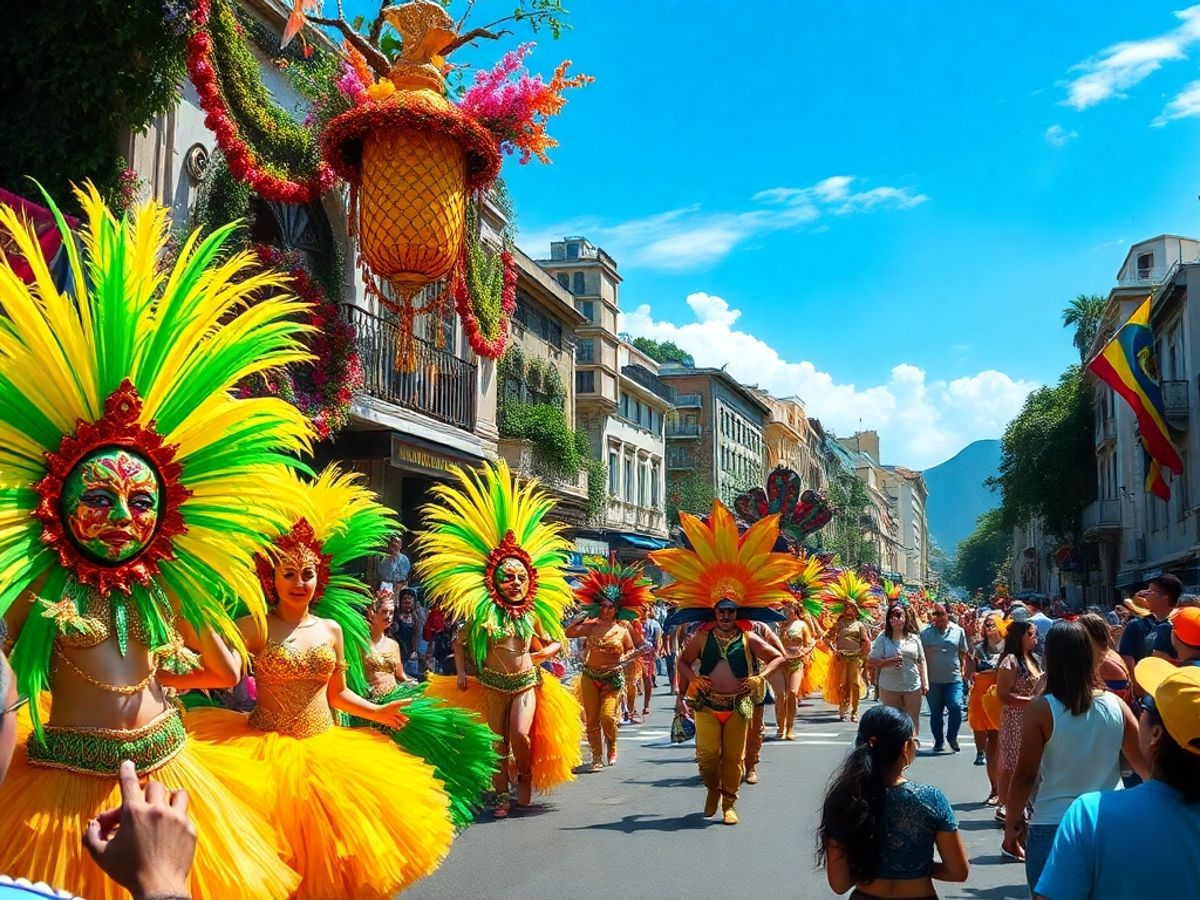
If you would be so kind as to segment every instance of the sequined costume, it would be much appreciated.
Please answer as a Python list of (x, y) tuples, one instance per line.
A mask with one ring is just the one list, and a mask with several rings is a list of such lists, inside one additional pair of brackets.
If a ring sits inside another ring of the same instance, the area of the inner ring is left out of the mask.
[[(688, 672), (693, 658), (699, 662), (699, 675), (706, 679), (721, 667), (738, 691), (720, 691), (710, 683), (701, 686), (692, 678), (687, 686), (688, 701), (695, 715), (697, 763), (708, 794), (704, 814), (714, 815), (719, 801), (727, 824), (739, 821), (734, 809), (744, 771), (747, 731), (754, 712), (754, 694), (764, 683), (764, 675), (757, 674), (751, 622), (777, 621), (783, 617), (769, 606), (791, 601), (786, 585), (799, 569), (793, 554), (773, 551), (779, 538), (778, 515), (761, 517), (742, 536), (729, 510), (716, 500), (706, 522), (682, 512), (679, 520), (687, 546), (651, 552), (649, 559), (675, 580), (657, 592), (660, 597), (678, 604), (663, 628), (691, 622), (703, 623), (680, 657), (680, 672)], [(736, 608), (736, 628), (724, 637), (714, 628), (717, 608)], [(769, 675), (770, 665), (760, 670)]]
[[(577, 697), (584, 708), (587, 738), (591, 753), (593, 771), (602, 768), (607, 744), (607, 760), (610, 765), (616, 762), (620, 702), (630, 676), (626, 669), (628, 659), (639, 660), (642, 649), (638, 644), (628, 655), (624, 652), (627, 645), (621, 634), (613, 634), (611, 624), (602, 636), (589, 635), (585, 640), (583, 664), (575, 684)], [(624, 566), (611, 561), (590, 566), (575, 591), (583, 616), (603, 625), (606, 620), (600, 619), (602, 604), (613, 606), (613, 623), (636, 621), (645, 605), (653, 600), (649, 581), (643, 578), (640, 566)], [(601, 666), (593, 662), (593, 654), (615, 657), (617, 661)], [(578, 627), (596, 627), (580, 622)]]
[[(480, 472), (453, 470), (456, 485), (440, 484), (432, 488), (433, 502), (424, 508), (427, 529), (417, 538), (417, 578), (449, 617), (464, 623), (456, 640), (456, 664), (465, 676), (469, 660), (478, 675), (467, 679), (467, 690), (459, 690), (454, 678), (430, 675), (426, 694), (480, 713), (496, 733), (501, 757), (512, 755), (519, 792), (546, 791), (574, 778), (573, 771), (580, 763), (581, 708), (560, 682), (534, 665), (513, 672), (492, 662), (493, 650), (503, 645), (512, 659), (529, 659), (533, 644), (560, 644), (564, 641), (562, 613), (573, 597), (562, 573), (568, 547), (558, 527), (542, 521), (553, 504), (533, 483), (517, 484), (503, 461), (485, 465)], [(511, 711), (515, 703), (530, 703), (534, 706), (528, 734), (512, 724)], [(497, 814), (506, 814), (509, 773), (507, 765), (494, 783), (498, 793)]]
[[(14, 210), (0, 206), (0, 226), (33, 274), (31, 284), (22, 283), (3, 252), (0, 261), (0, 604), (15, 642), (10, 656), (23, 695), (39, 699), (19, 719), (21, 745), (7, 774), (0, 811), (0, 870), (49, 883), (95, 900), (127, 896), (89, 860), (80, 840), (90, 818), (121, 803), (115, 771), (124, 757), (169, 789), (186, 789), (199, 840), (189, 883), (194, 898), (282, 897), (294, 890), (299, 878), (281, 859), (282, 849), (255, 786), (262, 779), (258, 767), (226, 748), (187, 739), (165, 688), (211, 679), (203, 643), (213, 633), (236, 652), (244, 649), (231, 612), (236, 604), (261, 621), (266, 610), (253, 573), (252, 557), (284, 522), (272, 498), (285, 473), (284, 456), (308, 451), (309, 423), (280, 399), (237, 399), (229, 392), (241, 378), (306, 358), (300, 346), (304, 305), (280, 292), (280, 276), (260, 270), (249, 253), (222, 254), (233, 225), (187, 239), (167, 267), (168, 210), (150, 203), (117, 221), (91, 185), (76, 192), (84, 223), (74, 237), (50, 200), (68, 261), (70, 294), (57, 290), (32, 233)], [(193, 646), (177, 630), (186, 619)]]
[(219, 743), (265, 765), (268, 774), (262, 789), (269, 795), (273, 819), (286, 846), (286, 860), (303, 877), (295, 898), (389, 898), (438, 867), (455, 836), (445, 789), (425, 760), (403, 751), (379, 730), (338, 726), (330, 697), (335, 673), (362, 672), (358, 645), (365, 645), (368, 632), (363, 613), (370, 599), (365, 587), (344, 570), (352, 560), (381, 548), (395, 526), (393, 517), (379, 505), (358, 478), (329, 467), (310, 483), (293, 475), (276, 496), (290, 525), (257, 560), (261, 594), (278, 604), (275, 570), (308, 566), (317, 572), (310, 613), (340, 625), (347, 652), (341, 664), (334, 645), (326, 640), (303, 649), (268, 638), (252, 657), (257, 693), (257, 707), (248, 715), (217, 708), (195, 708), (186, 715), (187, 730), (197, 737)]
[[(825, 637), (831, 648), (830, 663), (823, 690), (824, 701), (838, 707), (840, 717), (844, 719), (848, 715), (856, 719), (863, 690), (862, 673), (866, 656), (862, 646), (871, 640), (865, 624), (871, 620), (869, 609), (878, 605), (878, 600), (872, 595), (870, 584), (851, 571), (843, 572), (827, 586), (825, 595), (830, 613), (838, 617)], [(848, 604), (857, 611), (856, 617), (848, 622), (840, 618)]]

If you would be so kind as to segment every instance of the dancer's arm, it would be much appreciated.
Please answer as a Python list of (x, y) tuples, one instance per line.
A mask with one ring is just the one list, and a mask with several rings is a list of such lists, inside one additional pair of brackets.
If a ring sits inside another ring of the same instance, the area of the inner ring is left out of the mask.
[(756, 675), (750, 677), (753, 679), (764, 680), (784, 662), (784, 655), (769, 641), (764, 639), (756, 633), (748, 633), (747, 637), (751, 644), (753, 652), (759, 661), (764, 663), (762, 670)]
[(534, 665), (539, 665), (544, 661), (558, 656), (562, 648), (561, 642), (549, 639), (539, 624), (535, 624), (533, 638), (531, 642), (531, 659)]
[(185, 647), (198, 652), (200, 665), (190, 672), (178, 673), (159, 667), (155, 676), (159, 684), (179, 690), (200, 689), (228, 689), (237, 685), (242, 676), (242, 660), (212, 628), (205, 628), (198, 633), (185, 619), (181, 618), (175, 622)]
[(400, 710), (411, 703), (411, 698), (397, 700), (384, 704), (377, 704), (364, 699), (349, 688), (345, 681), (346, 665), (344, 655), (344, 641), (342, 629), (337, 623), (330, 621), (328, 624), (332, 633), (337, 665), (329, 680), (327, 687), (327, 698), (330, 705), (340, 711), (372, 721), (390, 728), (400, 728), (408, 721)]

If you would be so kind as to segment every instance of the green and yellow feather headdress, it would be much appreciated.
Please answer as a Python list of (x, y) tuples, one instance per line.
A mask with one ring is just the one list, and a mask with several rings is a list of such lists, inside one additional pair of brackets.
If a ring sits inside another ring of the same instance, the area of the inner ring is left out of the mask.
[(794, 599), (800, 603), (805, 611), (815, 617), (820, 616), (824, 608), (823, 597), (824, 591), (829, 579), (826, 565), (816, 556), (800, 552), (797, 557), (799, 571), (787, 585)]
[[(76, 192), (84, 217), (76, 244), (62, 216), (47, 197), (68, 254), (70, 295), (57, 288), (30, 228), (12, 208), (0, 205), (0, 226), (33, 274), (27, 285), (0, 252), (0, 613), (31, 592), (43, 600), (41, 612), (29, 611), (12, 654), (24, 694), (35, 695), (48, 686), (50, 653), (58, 627), (69, 627), (92, 595), (110, 599), (122, 652), (128, 615), (139, 615), (153, 644), (169, 643), (173, 618), (181, 613), (194, 627), (211, 627), (233, 647), (243, 648), (230, 614), (239, 603), (259, 617), (266, 613), (252, 561), (270, 534), (285, 525), (276, 499), (291, 455), (310, 448), (310, 426), (295, 408), (276, 398), (234, 399), (229, 390), (248, 375), (309, 358), (301, 343), (305, 305), (281, 292), (282, 276), (261, 270), (251, 253), (221, 254), (234, 225), (216, 229), (208, 238), (188, 237), (171, 266), (163, 264), (169, 234), (167, 209), (146, 203), (127, 218), (116, 220), (91, 184)], [(152, 486), (151, 527), (118, 556), (104, 556), (102, 534), (90, 545), (67, 518), (83, 468), (94, 473), (97, 458), (106, 456), (110, 478), (121, 478), (130, 465)]]
[(275, 603), (274, 568), (285, 561), (313, 565), (319, 574), (312, 610), (317, 615), (337, 621), (344, 631), (348, 681), (352, 689), (361, 694), (367, 689), (362, 666), (362, 653), (369, 644), (369, 630), (365, 614), (374, 599), (368, 587), (348, 571), (351, 563), (363, 557), (381, 554), (391, 536), (401, 529), (393, 512), (382, 506), (358, 473), (345, 473), (332, 464), (311, 481), (289, 472), (279, 499), (287, 517), (287, 530), (273, 540), (256, 559), (261, 586), (268, 603)]
[[(450, 471), (456, 482), (432, 487), (434, 502), (424, 506), (426, 530), (414, 542), (420, 556), (416, 568), (418, 578), (432, 597), (449, 615), (466, 622), (468, 649), (478, 666), (483, 664), (489, 639), (515, 634), (529, 639), (537, 623), (551, 640), (563, 640), (562, 614), (574, 597), (562, 573), (571, 547), (561, 534), (561, 526), (543, 521), (554, 503), (533, 481), (517, 482), (503, 460), (484, 464), (478, 471), (455, 468)], [(521, 602), (513, 602), (501, 592), (497, 577), (503, 566), (516, 564), (524, 567), (528, 580), (528, 591)]]
[(826, 586), (824, 595), (830, 612), (839, 616), (845, 611), (847, 601), (853, 602), (857, 608), (859, 620), (868, 621), (872, 618), (869, 609), (879, 605), (878, 598), (873, 594), (870, 583), (860, 577), (853, 571), (845, 570)]

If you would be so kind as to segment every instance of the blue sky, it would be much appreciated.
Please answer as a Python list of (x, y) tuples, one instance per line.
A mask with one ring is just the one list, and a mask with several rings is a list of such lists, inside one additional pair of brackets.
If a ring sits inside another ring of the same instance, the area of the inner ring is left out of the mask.
[[(1060, 323), (1061, 310), (1078, 292), (1108, 293), (1130, 242), (1163, 233), (1200, 234), (1198, 127), (1200, 119), (1200, 9), (1157, 3), (692, 3), (571, 0), (571, 30), (556, 42), (544, 34), (529, 64), (547, 73), (565, 56), (597, 82), (577, 92), (550, 130), (560, 141), (551, 166), (506, 164), (505, 176), (515, 200), (523, 249), (536, 257), (546, 255), (550, 237), (583, 233), (618, 258), (625, 328), (636, 334), (675, 339), (706, 365), (728, 364), (735, 377), (804, 399), (810, 413), (840, 433), (871, 426), (881, 431), (883, 461), (921, 468), (938, 463), (978, 437), (997, 437), (1033, 386), (1053, 380), (1077, 355)], [(479, 0), (474, 20), (505, 13), (513, 4)], [(502, 48), (487, 46), (470, 58), (491, 62)]]

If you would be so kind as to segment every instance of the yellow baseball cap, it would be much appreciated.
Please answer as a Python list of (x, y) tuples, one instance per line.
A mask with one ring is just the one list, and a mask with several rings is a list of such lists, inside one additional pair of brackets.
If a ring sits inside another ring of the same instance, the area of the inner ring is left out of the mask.
[(1153, 697), (1153, 703), (1167, 731), (1180, 746), (1192, 753), (1200, 756), (1200, 666), (1188, 665), (1178, 667), (1167, 660), (1155, 657), (1149, 657), (1138, 662), (1135, 668), (1135, 676), (1139, 685)]

